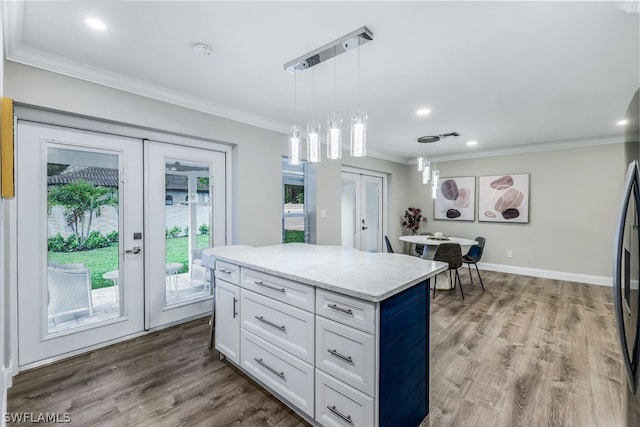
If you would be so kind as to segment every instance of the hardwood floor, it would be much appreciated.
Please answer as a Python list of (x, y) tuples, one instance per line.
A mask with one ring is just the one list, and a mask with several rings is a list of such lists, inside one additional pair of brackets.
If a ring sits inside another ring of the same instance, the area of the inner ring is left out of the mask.
[[(458, 291), (438, 291), (432, 304), (431, 412), (421, 426), (622, 426), (622, 370), (612, 308), (611, 288), (483, 271), (486, 292), (482, 293), (478, 281), (471, 285), (466, 270), (460, 269), (466, 298), (463, 302)], [(202, 319), (17, 375), (8, 393), (9, 413), (69, 413), (74, 426), (224, 426), (228, 425), (273, 426), (307, 425), (302, 419), (229, 364), (219, 360), (217, 352), (207, 348), (208, 334), (207, 319)]]

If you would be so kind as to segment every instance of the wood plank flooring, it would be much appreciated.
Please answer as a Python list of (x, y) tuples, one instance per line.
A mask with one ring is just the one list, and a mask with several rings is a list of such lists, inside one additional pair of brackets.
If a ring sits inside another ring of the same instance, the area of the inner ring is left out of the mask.
[[(460, 269), (466, 300), (462, 302), (459, 291), (438, 291), (432, 304), (431, 412), (420, 426), (622, 426), (622, 390), (624, 386), (612, 305), (611, 288), (484, 271), (483, 276), (486, 290), (483, 294), (476, 279), (472, 286), (466, 271)], [(207, 319), (202, 319), (20, 374), (8, 394), (8, 412), (70, 413), (73, 426), (295, 426), (308, 424), (228, 363), (219, 360), (217, 352), (207, 348), (208, 334)]]

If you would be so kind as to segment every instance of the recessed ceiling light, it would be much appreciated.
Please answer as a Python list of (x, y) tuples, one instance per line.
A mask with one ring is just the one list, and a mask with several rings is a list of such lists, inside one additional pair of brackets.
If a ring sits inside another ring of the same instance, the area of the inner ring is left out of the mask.
[(622, 126), (626, 125), (629, 122), (625, 119), (621, 120), (620, 119), (617, 123), (617, 125)]
[(421, 116), (425, 116), (430, 114), (431, 112), (431, 110), (427, 108), (421, 108), (416, 111), (416, 115)]
[(473, 146), (477, 145), (478, 141), (474, 140), (471, 140), (466, 143), (467, 146)]
[(86, 22), (87, 25), (96, 30), (103, 31), (107, 28), (105, 23), (97, 19), (93, 18), (86, 18), (85, 22)]

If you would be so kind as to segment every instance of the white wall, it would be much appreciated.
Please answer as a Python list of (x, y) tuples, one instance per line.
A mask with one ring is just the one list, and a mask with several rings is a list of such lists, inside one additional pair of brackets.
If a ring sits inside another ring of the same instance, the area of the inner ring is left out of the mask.
[[(516, 173), (530, 173), (530, 222), (526, 224), (480, 223), (476, 212), (476, 222), (457, 222), (433, 219), (433, 208), (430, 185), (422, 185), (417, 171), (410, 180), (410, 191), (419, 196), (416, 200), (416, 205), (425, 211), (429, 219), (426, 230), (464, 237), (484, 236), (488, 239), (482, 262), (508, 267), (521, 272), (531, 269), (574, 274), (575, 278), (594, 283), (610, 283), (612, 272), (613, 234), (625, 172), (623, 143), (609, 145), (445, 162), (437, 163), (441, 178), (451, 177), (493, 175)], [(506, 258), (507, 249), (513, 252), (513, 258)]]

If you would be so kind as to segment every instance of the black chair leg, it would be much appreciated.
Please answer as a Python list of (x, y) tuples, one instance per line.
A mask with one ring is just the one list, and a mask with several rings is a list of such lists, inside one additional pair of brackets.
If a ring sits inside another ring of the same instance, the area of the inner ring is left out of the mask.
[(474, 263), (478, 276), (480, 280), (483, 292), (485, 291), (481, 276), (480, 275), (478, 267), (477, 268), (477, 263)]
[(457, 268), (455, 271), (455, 276), (457, 279), (460, 286), (461, 293), (463, 301), (464, 301), (464, 295), (460, 279), (459, 274)]
[(435, 299), (436, 288), (437, 284), (437, 273), (434, 277), (434, 282), (433, 293), (432, 300)]
[(470, 267), (470, 263), (466, 264), (468, 265), (468, 270), (470, 278), (470, 282), (473, 283), (473, 281)]

